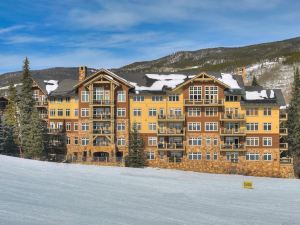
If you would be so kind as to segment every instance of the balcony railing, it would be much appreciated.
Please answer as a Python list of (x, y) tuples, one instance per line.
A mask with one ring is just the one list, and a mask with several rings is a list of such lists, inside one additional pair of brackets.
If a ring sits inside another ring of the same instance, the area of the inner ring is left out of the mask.
[(288, 149), (288, 143), (280, 143), (280, 150), (283, 151), (287, 151)]
[(93, 114), (93, 119), (108, 120), (112, 119), (111, 118), (111, 115), (109, 114)]
[(62, 128), (48, 128), (48, 133), (52, 134), (63, 133), (64, 131), (64, 129)]
[(279, 119), (282, 121), (287, 121), (288, 117), (288, 114), (286, 113), (281, 112), (279, 115)]
[(279, 131), (280, 135), (283, 136), (287, 136), (288, 134), (288, 129), (286, 128), (280, 128)]
[(183, 143), (158, 143), (157, 147), (158, 147), (159, 150), (184, 150), (184, 146)]
[(114, 101), (112, 100), (99, 100), (93, 99), (91, 103), (95, 105), (113, 105), (114, 103)]
[(48, 104), (49, 103), (45, 100), (36, 100), (35, 103), (36, 106), (47, 106)]
[(233, 120), (231, 121), (245, 120), (245, 115), (243, 114), (238, 114), (224, 113), (223, 115), (222, 113), (220, 119), (223, 120)]
[(43, 119), (47, 119), (48, 118), (48, 114), (39, 114), (40, 118)]
[(280, 158), (280, 164), (293, 164), (293, 158), (289, 157), (284, 157)]
[(224, 128), (220, 130), (220, 134), (223, 135), (229, 135), (233, 136), (240, 135), (245, 135), (246, 133), (245, 134), (245, 129), (230, 129)]
[(94, 141), (93, 146), (102, 147), (106, 147), (111, 145), (111, 143), (109, 142), (95, 142)]
[(161, 120), (172, 121), (183, 121), (185, 120), (185, 116), (183, 115), (158, 115), (158, 120), (163, 121)]
[(193, 99), (185, 99), (184, 104), (187, 105), (223, 105), (224, 103), (224, 99), (201, 99), (197, 100)]
[(106, 128), (108, 129), (93, 129), (93, 134), (112, 134), (112, 132), (111, 128)]
[(166, 128), (164, 129), (158, 129), (158, 135), (183, 135), (185, 134), (185, 130), (184, 128), (180, 129), (172, 128)]
[(220, 146), (220, 150), (223, 151), (245, 151), (245, 145), (243, 144), (221, 144)]

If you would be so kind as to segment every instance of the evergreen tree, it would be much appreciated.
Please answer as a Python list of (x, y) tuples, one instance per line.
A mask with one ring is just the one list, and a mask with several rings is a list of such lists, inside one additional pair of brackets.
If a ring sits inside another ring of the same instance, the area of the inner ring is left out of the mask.
[(22, 99), (20, 102), (19, 106), (20, 112), (20, 136), (22, 151), (22, 153), (30, 152), (31, 144), (31, 137), (32, 121), (31, 119), (32, 113), (34, 106), (34, 99), (32, 98), (33, 94), (32, 89), (32, 78), (29, 69), (29, 61), (27, 57), (24, 61), (23, 71), (22, 78), (22, 87), (20, 95), (20, 99)]
[(129, 153), (126, 159), (125, 164), (126, 166), (131, 167), (144, 167), (146, 162), (145, 158), (144, 149), (144, 143), (142, 138), (139, 133), (137, 129), (136, 123), (134, 123), (133, 126), (132, 130), (129, 135)]
[(259, 84), (255, 75), (253, 75), (252, 86), (259, 86)]
[(19, 128), (18, 124), (17, 105), (17, 93), (15, 87), (11, 83), (8, 92), (8, 103), (4, 112), (3, 119), (4, 144), (3, 146), (6, 153), (16, 155), (19, 151), (18, 147), (19, 141)]

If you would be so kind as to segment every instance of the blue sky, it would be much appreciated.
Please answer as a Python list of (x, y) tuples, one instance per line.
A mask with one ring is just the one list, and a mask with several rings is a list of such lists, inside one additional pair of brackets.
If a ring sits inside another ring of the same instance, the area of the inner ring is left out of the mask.
[(203, 48), (223, 46), (238, 46), (285, 39), (300, 36), (300, 1), (295, 0), (176, 0), (79, 0), (13, 0), (0, 2), (0, 73), (11, 71), (20, 70), (25, 56), (29, 57), (32, 69), (36, 69), (60, 66), (74, 66), (85, 65), (95, 68), (103, 67), (108, 68), (118, 67), (132, 62), (155, 59), (182, 50), (195, 50)]

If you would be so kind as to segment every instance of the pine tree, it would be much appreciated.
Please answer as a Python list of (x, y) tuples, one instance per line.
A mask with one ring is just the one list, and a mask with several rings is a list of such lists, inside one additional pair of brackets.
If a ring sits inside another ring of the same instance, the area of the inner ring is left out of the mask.
[(259, 86), (259, 84), (255, 75), (253, 75), (252, 86)]
[(139, 168), (144, 167), (146, 163), (144, 151), (144, 144), (143, 140), (138, 131), (137, 128), (136, 124), (134, 122), (132, 130), (129, 135), (129, 153), (126, 159), (125, 164), (128, 167), (135, 167)]
[(22, 78), (22, 87), (20, 95), (20, 99), (22, 99), (20, 102), (19, 106), (20, 112), (20, 136), (22, 151), (22, 153), (30, 152), (31, 144), (31, 131), (32, 127), (31, 120), (32, 113), (34, 106), (34, 99), (32, 98), (33, 94), (32, 89), (32, 78), (29, 69), (29, 61), (27, 57), (24, 61), (23, 71)]
[(3, 123), (4, 141), (3, 146), (6, 153), (7, 154), (11, 154), (16, 155), (19, 151), (18, 147), (19, 141), (19, 128), (18, 124), (17, 105), (17, 93), (15, 87), (11, 83), (8, 92), (8, 104), (4, 112), (3, 119)]

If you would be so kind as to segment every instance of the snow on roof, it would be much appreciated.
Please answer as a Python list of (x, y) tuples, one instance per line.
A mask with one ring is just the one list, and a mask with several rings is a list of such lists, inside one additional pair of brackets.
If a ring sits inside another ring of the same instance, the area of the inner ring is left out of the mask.
[(58, 81), (56, 80), (44, 80), (44, 81), (46, 88), (48, 94), (49, 94), (58, 88)]
[(223, 73), (221, 73), (221, 78), (218, 78), (218, 80), (224, 83), (230, 87), (230, 88), (235, 89), (240, 89), (240, 87), (237, 82), (232, 76), (231, 74)]
[(256, 100), (271, 99), (275, 98), (275, 94), (273, 90), (270, 91), (270, 96), (267, 95), (267, 90), (261, 90), (260, 92), (258, 91), (246, 91), (246, 100)]
[(131, 84), (135, 86), (135, 90), (138, 91), (160, 91), (162, 90), (164, 86), (170, 88), (174, 88), (178, 85), (184, 82), (184, 81), (187, 77), (186, 75), (180, 74), (171, 74), (167, 75), (159, 74), (146, 74), (147, 77), (151, 79), (156, 80), (150, 87), (140, 86), (137, 85), (137, 83), (131, 82)]

